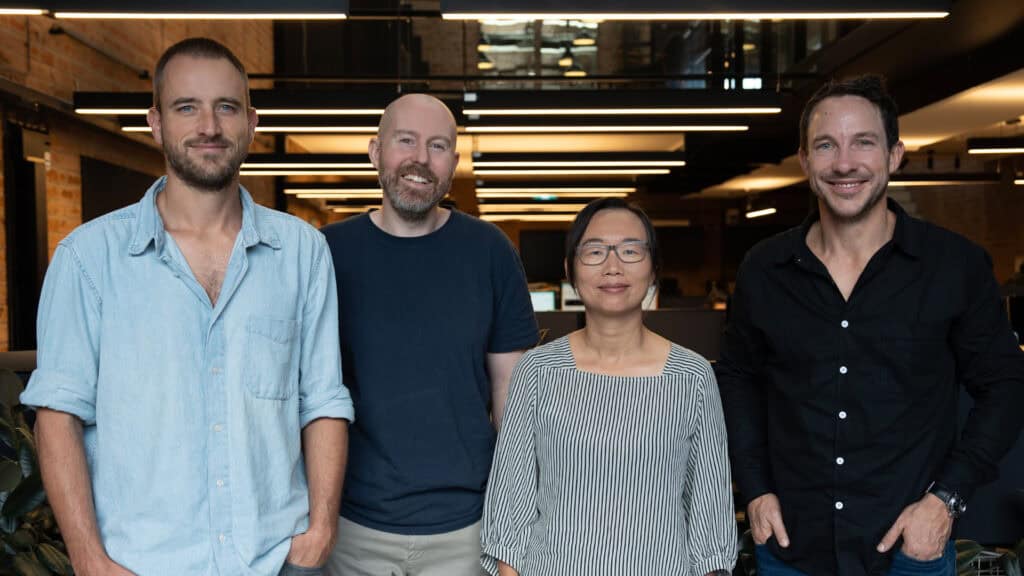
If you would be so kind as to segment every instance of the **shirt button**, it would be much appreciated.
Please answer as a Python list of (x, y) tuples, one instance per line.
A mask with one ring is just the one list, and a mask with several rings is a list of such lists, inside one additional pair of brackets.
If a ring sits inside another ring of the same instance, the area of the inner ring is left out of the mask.
[(214, 367), (209, 371), (214, 374), (219, 374), (222, 372), (222, 368), (218, 367)]
[(848, 370), (847, 367), (843, 366), (842, 365), (839, 369), (840, 374), (847, 374)]
[(216, 432), (220, 432), (223, 430), (223, 426), (220, 424), (216, 424), (211, 428)]
[(844, 411), (840, 411), (838, 414), (839, 419), (845, 420), (847, 417), (847, 413)]
[(835, 503), (835, 509), (837, 510), (841, 510), (845, 507), (844, 506), (843, 502), (839, 501), (838, 501), (836, 502)]
[(843, 457), (837, 457), (836, 460), (835, 459), (837, 465), (843, 465), (845, 461)]
[(222, 479), (218, 479), (217, 481), (216, 479), (216, 484), (218, 487), (222, 487), (224, 486), (224, 482)]
[(840, 322), (842, 328), (848, 328), (849, 324), (850, 323), (846, 320), (842, 320), (841, 323)]
[(218, 537), (219, 542), (223, 544), (226, 540), (226, 537), (222, 532)]

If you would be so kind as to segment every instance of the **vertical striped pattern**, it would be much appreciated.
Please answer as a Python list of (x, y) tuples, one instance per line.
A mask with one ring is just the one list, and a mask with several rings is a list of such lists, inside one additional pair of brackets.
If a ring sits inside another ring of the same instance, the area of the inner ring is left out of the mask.
[(482, 530), (483, 566), (496, 576), (498, 558), (516, 568), (522, 576), (606, 575), (702, 575), (717, 569), (731, 569), (736, 559), (736, 536), (725, 429), (717, 386), (710, 365), (699, 355), (673, 344), (663, 375), (648, 377), (616, 377), (576, 371), (567, 336), (528, 352), (516, 367), (487, 490)]

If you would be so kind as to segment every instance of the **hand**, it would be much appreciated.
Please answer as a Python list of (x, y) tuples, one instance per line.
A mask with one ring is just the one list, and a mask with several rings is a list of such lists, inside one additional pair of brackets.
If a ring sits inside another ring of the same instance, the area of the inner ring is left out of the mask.
[(336, 529), (311, 527), (307, 532), (292, 537), (291, 546), (286, 562), (292, 565), (300, 567), (319, 567), (325, 564), (334, 546), (336, 537)]
[(765, 544), (770, 537), (774, 535), (779, 545), (783, 548), (787, 548), (789, 544), (788, 534), (784, 525), (779, 501), (776, 495), (772, 493), (766, 493), (752, 500), (747, 506), (747, 516), (751, 529), (754, 542), (759, 545)]
[(901, 535), (903, 539), (902, 551), (912, 559), (923, 561), (933, 560), (942, 556), (951, 532), (953, 521), (949, 514), (946, 504), (936, 496), (929, 493), (920, 500), (906, 507), (878, 545), (878, 552), (885, 552), (891, 549)]

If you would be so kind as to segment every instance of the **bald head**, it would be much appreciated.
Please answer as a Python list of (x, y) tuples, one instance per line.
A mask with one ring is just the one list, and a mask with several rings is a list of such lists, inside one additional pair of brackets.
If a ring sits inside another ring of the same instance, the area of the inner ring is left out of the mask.
[(388, 105), (381, 117), (378, 129), (378, 138), (384, 139), (392, 130), (402, 128), (402, 119), (411, 118), (429, 119), (434, 123), (443, 122), (448, 129), (447, 134), (453, 147), (456, 140), (457, 130), (455, 118), (449, 109), (441, 100), (426, 94), (407, 94), (395, 100)]

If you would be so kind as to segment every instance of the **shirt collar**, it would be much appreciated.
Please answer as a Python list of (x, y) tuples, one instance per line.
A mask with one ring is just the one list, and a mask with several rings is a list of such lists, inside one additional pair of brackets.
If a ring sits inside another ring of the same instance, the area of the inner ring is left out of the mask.
[[(920, 226), (920, 222), (909, 216), (905, 211), (894, 199), (886, 197), (887, 208), (897, 216), (892, 241), (893, 246), (915, 259), (919, 258), (923, 231)], [(799, 227), (792, 229), (784, 249), (778, 252), (775, 260), (778, 264), (798, 259), (807, 251), (806, 238), (811, 226), (820, 219), (820, 213), (815, 207)]]
[[(166, 185), (166, 176), (162, 176), (151, 185), (140, 202), (136, 227), (129, 248), (129, 254), (134, 256), (142, 254), (152, 242), (157, 253), (162, 252), (164, 241), (164, 226), (156, 204), (156, 198)], [(272, 222), (258, 210), (249, 193), (243, 186), (239, 186), (242, 209), (242, 224), (240, 232), (244, 246), (248, 248), (259, 243), (263, 243), (276, 250), (281, 248), (279, 236)]]

